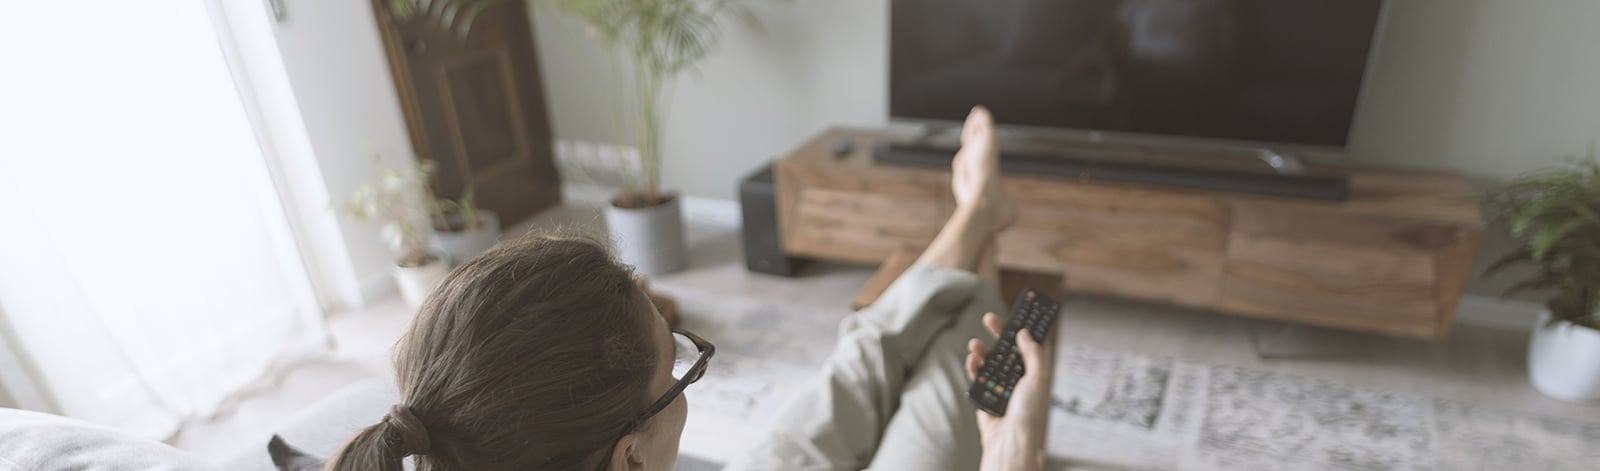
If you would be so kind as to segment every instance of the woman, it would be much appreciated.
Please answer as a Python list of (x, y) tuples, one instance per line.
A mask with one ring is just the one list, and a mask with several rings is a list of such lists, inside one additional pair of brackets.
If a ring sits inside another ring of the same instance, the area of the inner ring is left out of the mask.
[[(687, 414), (685, 388), (704, 374), (715, 347), (690, 333), (670, 330), (625, 267), (616, 262), (602, 244), (582, 239), (537, 235), (505, 243), (455, 269), (426, 302), (398, 346), (395, 359), (401, 400), (380, 423), (366, 428), (348, 442), (329, 465), (332, 470), (400, 470), (402, 457), (414, 455), (418, 470), (671, 470)], [(780, 411), (770, 432), (730, 469), (951, 469), (1027, 470), (1041, 468), (1054, 342), (1017, 336), (1027, 372), (1014, 390), (1008, 414), (1003, 419), (976, 412), (963, 393), (988, 350), (978, 336), (995, 336), (1001, 324), (993, 239), (1013, 218), (1000, 187), (992, 118), (980, 106), (969, 115), (953, 167), (952, 190), (959, 207), (917, 262), (874, 305), (845, 320), (838, 346), (817, 378)]]

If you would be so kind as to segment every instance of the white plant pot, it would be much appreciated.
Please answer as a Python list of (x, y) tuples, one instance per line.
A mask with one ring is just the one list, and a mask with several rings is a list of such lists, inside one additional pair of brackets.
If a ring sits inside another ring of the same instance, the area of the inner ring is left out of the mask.
[[(477, 210), (480, 226), (473, 230), (451, 232), (436, 228), (434, 239), (435, 248), (446, 255), (449, 260), (451, 266), (458, 266), (470, 259), (492, 247), (497, 242), (500, 231), (500, 226), (497, 215), (487, 210)], [(459, 220), (459, 215), (453, 217)]]
[(677, 271), (685, 266), (686, 252), (679, 196), (667, 203), (647, 208), (629, 209), (608, 205), (605, 212), (606, 222), (622, 262), (633, 266), (636, 272), (645, 275), (656, 275)]
[(439, 256), (431, 263), (416, 267), (404, 267), (396, 265), (393, 274), (403, 299), (413, 308), (419, 307), (426, 298), (445, 276), (450, 266), (448, 261), (444, 256)]
[(1565, 401), (1582, 402), (1600, 400), (1600, 331), (1568, 322), (1561, 322), (1546, 326), (1552, 315), (1549, 309), (1544, 308), (1532, 332), (1528, 354), (1528, 367), (1530, 380), (1534, 387), (1545, 395)]

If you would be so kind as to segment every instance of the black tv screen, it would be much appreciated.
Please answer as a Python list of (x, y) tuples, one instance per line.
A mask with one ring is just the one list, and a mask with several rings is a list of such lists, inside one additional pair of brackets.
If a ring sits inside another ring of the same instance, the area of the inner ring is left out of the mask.
[(961, 121), (973, 105), (987, 105), (1002, 124), (1038, 127), (1343, 148), (1347, 140), (1383, 0), (894, 0), (891, 9), (890, 113), (897, 119)]

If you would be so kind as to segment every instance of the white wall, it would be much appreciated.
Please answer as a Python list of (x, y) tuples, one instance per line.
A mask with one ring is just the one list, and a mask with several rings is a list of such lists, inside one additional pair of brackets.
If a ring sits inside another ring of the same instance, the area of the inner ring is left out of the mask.
[[(278, 155), (293, 171), (288, 183), (299, 198), (300, 218), (328, 228), (312, 243), (343, 246), (326, 250), (329, 278), (318, 280), (323, 286), (336, 286), (336, 305), (360, 304), (394, 291), (390, 273), (394, 256), (382, 243), (376, 226), (344, 217), (329, 207), (340, 204), (359, 185), (378, 174), (380, 166), (406, 165), (414, 156), (370, 2), (363, 0), (283, 0), (286, 17), (271, 28), (302, 126), (288, 131), (286, 150)], [(265, 100), (280, 102), (289, 97), (272, 96)], [(381, 165), (373, 156), (382, 155)]]
[(1593, 48), (1600, 40), (1600, 2), (1581, 0), (1390, 0), (1389, 22), (1376, 58), (1375, 73), (1364, 95), (1364, 107), (1352, 136), (1351, 150), (1356, 159), (1458, 171), (1483, 181), (1500, 181), (1540, 166), (1560, 162), (1559, 155), (1581, 155), (1600, 134), (1600, 63)]
[[(1349, 147), (1354, 160), (1459, 172), (1485, 183), (1501, 181), (1528, 170), (1559, 161), (1558, 156), (1581, 154), (1600, 133), (1600, 63), (1592, 49), (1600, 39), (1600, 2), (1577, 0), (1390, 0), (1388, 16)], [(782, 2), (752, 0), (767, 31), (760, 33), (738, 25), (729, 28), (721, 49), (706, 60), (698, 73), (685, 77), (669, 95), (673, 105), (666, 129), (663, 181), (693, 195), (732, 200), (737, 178), (769, 158), (775, 157), (827, 126), (837, 124), (884, 125), (887, 121), (887, 0), (817, 0)], [(599, 111), (613, 105), (591, 88), (603, 71), (587, 65), (601, 51), (584, 38), (580, 27), (550, 12), (534, 13), (556, 137), (560, 139), (604, 140), (613, 134)], [(1509, 278), (1489, 283), (1476, 279), (1469, 288), (1473, 293), (1496, 294)], [(1492, 236), (1480, 261), (1502, 252), (1509, 242)]]
[[(733, 199), (738, 178), (753, 170), (759, 163), (777, 156), (825, 127), (838, 124), (879, 125), (887, 121), (887, 2), (883, 0), (817, 0), (797, 1), (749, 0), (762, 25), (758, 31), (741, 22), (729, 22), (720, 48), (668, 91), (665, 101), (670, 105), (664, 128), (663, 182), (694, 196)], [(582, 27), (554, 11), (535, 7), (532, 12), (554, 131), (558, 139), (607, 141), (615, 135), (608, 113), (620, 94), (596, 89), (614, 69), (603, 65), (605, 51), (584, 36)]]

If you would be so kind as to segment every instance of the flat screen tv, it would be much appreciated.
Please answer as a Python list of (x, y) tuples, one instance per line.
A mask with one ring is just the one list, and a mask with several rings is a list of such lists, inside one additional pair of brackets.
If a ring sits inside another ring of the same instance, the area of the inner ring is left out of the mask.
[(974, 104), (988, 105), (1002, 125), (1053, 130), (1096, 131), (1114, 136), (1175, 138), (1214, 144), (1291, 145), (1312, 150), (1341, 151), (1346, 145), (1382, 8), (1382, 0), (893, 0), (891, 7), (889, 112), (898, 121), (959, 122)]

